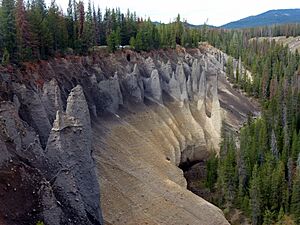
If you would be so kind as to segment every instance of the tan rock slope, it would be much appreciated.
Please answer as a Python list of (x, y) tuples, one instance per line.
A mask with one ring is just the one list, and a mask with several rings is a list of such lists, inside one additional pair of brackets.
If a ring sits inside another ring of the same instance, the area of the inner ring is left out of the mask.
[[(182, 171), (177, 166), (181, 163), (205, 159), (211, 151), (218, 152), (222, 120), (233, 129), (238, 129), (240, 124), (246, 119), (248, 113), (256, 113), (257, 109), (249, 100), (231, 87), (227, 80), (224, 72), (227, 56), (215, 49), (207, 47), (187, 52), (177, 48), (177, 55), (173, 58), (167, 55), (159, 55), (149, 58), (137, 58), (132, 63), (132, 70), (126, 72), (125, 79), (121, 77), (119, 81), (122, 90), (130, 95), (123, 98), (125, 103), (120, 105), (119, 110), (114, 112), (112, 116), (98, 118), (93, 128), (94, 135), (95, 157), (100, 176), (102, 208), (105, 221), (109, 224), (194, 224), (227, 224), (221, 211), (214, 206), (187, 190)], [(139, 86), (139, 79), (143, 79), (144, 87)], [(146, 97), (143, 102), (143, 92)]]
[[(180, 164), (203, 160), (212, 152), (218, 153), (222, 123), (236, 132), (249, 115), (258, 113), (257, 106), (240, 92), (233, 89), (227, 80), (225, 71), (228, 56), (220, 51), (208, 45), (202, 45), (198, 49), (186, 50), (179, 47), (175, 50), (163, 50), (144, 53), (125, 51), (114, 54), (96, 53), (89, 57), (68, 57), (64, 59), (55, 59), (34, 65), (28, 65), (21, 71), (1, 72), (2, 99), (10, 103), (13, 112), (18, 111), (22, 120), (30, 130), (31, 138), (26, 140), (28, 145), (33, 141), (38, 147), (27, 150), (30, 154), (41, 154), (40, 160), (29, 165), (43, 172), (49, 164), (49, 171), (38, 175), (43, 179), (50, 180), (47, 187), (51, 197), (42, 195), (37, 197), (43, 199), (38, 217), (56, 224), (92, 224), (102, 224), (102, 218), (99, 206), (99, 190), (95, 184), (95, 178), (100, 183), (101, 207), (105, 224), (122, 225), (163, 224), (168, 225), (209, 225), (228, 224), (221, 210), (189, 191), (182, 171), (178, 168)], [(10, 145), (6, 149), (5, 157), (0, 158), (0, 168), (13, 157), (17, 158), (21, 155)], [(0, 145), (7, 140), (0, 136)], [(61, 215), (55, 217), (56, 211)], [(0, 222), (2, 213), (0, 209)], [(234, 65), (238, 64), (236, 59)]]

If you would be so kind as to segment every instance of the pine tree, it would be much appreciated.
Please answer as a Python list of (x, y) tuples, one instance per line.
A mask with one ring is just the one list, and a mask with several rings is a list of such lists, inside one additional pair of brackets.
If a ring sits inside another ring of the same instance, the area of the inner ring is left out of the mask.
[(277, 142), (274, 130), (272, 128), (271, 141), (271, 151), (274, 157), (276, 157), (278, 160), (279, 154), (277, 146)]
[(281, 207), (279, 212), (278, 215), (277, 219), (278, 223), (278, 225), (284, 225), (281, 223), (284, 217), (284, 212), (283, 207)]
[(217, 180), (217, 176), (218, 162), (218, 158), (215, 156), (211, 156), (207, 162), (206, 168), (207, 168), (206, 182), (206, 186), (211, 190), (213, 189), (215, 184)]
[(112, 32), (108, 37), (107, 40), (108, 45), (109, 49), (111, 52), (115, 52), (118, 48), (120, 44), (121, 40), (120, 34), (120, 30), (118, 27), (117, 30)]
[(83, 43), (83, 47), (84, 51), (86, 51), (91, 47), (95, 45), (95, 27), (93, 17), (91, 1), (89, 0), (85, 20), (83, 20), (84, 25), (83, 30), (82, 39)]
[(274, 223), (274, 221), (275, 213), (267, 209), (268, 210), (265, 210), (263, 218), (263, 225), (273, 225)]
[(294, 217), (296, 223), (299, 224), (300, 222), (300, 171), (298, 167), (298, 169), (294, 180), (293, 189), (291, 203), (291, 211)]
[(92, 27), (93, 31), (93, 40), (94, 38), (93, 43), (95, 45), (100, 45), (100, 41), (99, 36), (100, 38), (100, 32), (99, 27), (97, 23), (97, 16), (95, 8), (95, 5), (93, 4), (93, 29)]
[(79, 26), (78, 33), (78, 37), (79, 39), (82, 38), (83, 33), (84, 29), (85, 16), (84, 3), (81, 1), (80, 0), (77, 6), (77, 13), (78, 17), (77, 15), (79, 21), (77, 22), (79, 23), (78, 28)]
[(84, 32), (85, 18), (84, 3), (81, 1), (79, 1), (77, 5), (76, 3), (76, 9), (75, 18), (74, 23), (75, 21), (75, 28), (77, 36), (75, 39), (74, 47), (79, 53), (83, 54), (87, 52), (87, 46), (84, 45), (84, 35), (83, 37)]
[(142, 36), (142, 32), (139, 31), (136, 36), (134, 44), (135, 44), (134, 47), (134, 48), (136, 51), (140, 51), (144, 49), (143, 44)]
[(229, 208), (233, 206), (235, 202), (237, 194), (238, 180), (238, 175), (236, 159), (236, 149), (234, 141), (232, 137), (225, 136), (225, 137), (221, 144), (220, 160), (220, 164), (218, 174), (218, 185), (222, 190), (224, 199), (226, 203), (226, 207)]
[(10, 60), (10, 55), (7, 49), (5, 47), (3, 54), (1, 63), (5, 66), (9, 64)]
[(266, 152), (269, 150), (268, 138), (268, 134), (266, 121), (263, 117), (260, 121), (259, 119), (259, 136), (258, 140), (259, 152), (258, 152), (260, 160), (262, 161)]
[(231, 81), (234, 81), (234, 70), (233, 63), (233, 59), (234, 58), (230, 57), (227, 62), (226, 65), (226, 73), (228, 77)]
[(15, 14), (16, 20), (16, 38), (18, 50), (18, 59), (22, 61), (30, 59), (32, 56), (32, 49), (33, 45), (32, 40), (32, 36), (28, 21), (26, 15), (25, 7), (24, 4), (23, 0), (17, 0), (16, 7), (16, 16)]
[(275, 211), (277, 213), (284, 204), (284, 193), (286, 189), (285, 172), (285, 167), (283, 163), (284, 162), (279, 161), (274, 169), (272, 173), (271, 185), (270, 198), (270, 209)]
[(52, 45), (52, 40), (51, 33), (48, 27), (47, 26), (47, 13), (46, 6), (44, 0), (34, 0), (30, 6), (30, 10), (28, 12), (28, 19), (32, 32), (33, 40), (38, 50), (37, 49), (37, 54), (38, 54), (37, 58), (42, 58), (44, 59), (48, 57), (51, 53)]
[(129, 44), (130, 42), (130, 47), (133, 49), (135, 49), (135, 38), (133, 37), (132, 36), (130, 40)]
[(67, 16), (66, 19), (67, 23), (68, 41), (68, 45), (70, 48), (74, 48), (75, 36), (75, 28), (74, 17), (75, 11), (74, 13), (74, 8), (72, 0), (69, 0), (67, 12)]
[(55, 0), (52, 0), (51, 3), (50, 7), (48, 11), (48, 14), (46, 18), (47, 21), (46, 22), (48, 29), (49, 27), (51, 38), (51, 52), (55, 52), (56, 51), (60, 48), (59, 44), (60, 40), (59, 33), (60, 35), (60, 28), (58, 25), (59, 21), (59, 17), (58, 12), (59, 10)]
[(183, 22), (182, 24), (180, 14), (178, 14), (175, 22), (175, 36), (176, 44), (181, 44), (181, 39), (183, 32)]
[(297, 161), (300, 150), (300, 140), (298, 140), (298, 136), (296, 130), (294, 130), (292, 138), (292, 144), (291, 151), (292, 157), (295, 162)]
[(253, 225), (256, 225), (261, 224), (262, 208), (261, 210), (262, 204), (261, 195), (260, 184), (261, 182), (260, 177), (258, 172), (258, 168), (257, 164), (253, 167), (252, 178), (250, 182), (250, 191), (249, 189), (250, 197), (250, 205), (252, 213), (252, 221)]
[(10, 57), (7, 58), (13, 59), (15, 55), (17, 49), (16, 42), (16, 38), (15, 7), (15, 1), (13, 0), (2, 0), (2, 2), (0, 10), (0, 30), (2, 38), (2, 44), (1, 48), (5, 50), (8, 54)]

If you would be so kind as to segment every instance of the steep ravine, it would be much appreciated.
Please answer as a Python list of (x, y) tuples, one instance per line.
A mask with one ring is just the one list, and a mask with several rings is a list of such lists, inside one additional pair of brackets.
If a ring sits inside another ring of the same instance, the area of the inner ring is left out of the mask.
[[(246, 119), (249, 113), (254, 114), (258, 112), (256, 105), (236, 90), (227, 82), (224, 70), (228, 56), (216, 49), (206, 45), (198, 49), (186, 50), (181, 48), (140, 54), (129, 51), (119, 52), (115, 54), (97, 53), (89, 57), (70, 57), (25, 65), (20, 71), (10, 68), (2, 69), (0, 78), (1, 84), (0, 124), (2, 132), (0, 136), (0, 145), (3, 152), (0, 156), (1, 180), (3, 187), (0, 191), (0, 220), (4, 224), (26, 224), (41, 220), (48, 224), (101, 224), (103, 213), (104, 224), (127, 224), (131, 225), (154, 224), (228, 224), (221, 210), (185, 189), (187, 184), (179, 165), (191, 161), (203, 160), (213, 151), (218, 151), (222, 121), (232, 129), (237, 130)], [(16, 207), (8, 198), (20, 195), (20, 200), (29, 206), (24, 209)]]

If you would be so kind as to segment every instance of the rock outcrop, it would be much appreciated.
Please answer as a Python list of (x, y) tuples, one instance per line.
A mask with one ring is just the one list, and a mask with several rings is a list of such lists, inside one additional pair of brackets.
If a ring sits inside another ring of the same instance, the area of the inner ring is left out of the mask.
[(61, 92), (56, 80), (54, 79), (50, 80), (52, 81), (46, 82), (45, 82), (43, 86), (43, 90), (42, 97), (41, 97), (43, 105), (48, 115), (48, 116), (50, 123), (53, 123), (55, 119), (56, 115), (56, 112), (60, 110), (60, 111), (63, 110), (63, 105), (61, 96)]
[[(0, 217), (7, 217), (9, 220), (16, 221), (16, 224), (34, 224), (39, 220), (43, 221), (47, 224), (55, 225), (68, 224), (103, 224), (100, 208), (100, 197), (99, 186), (92, 156), (92, 136), (89, 110), (81, 87), (77, 86), (72, 90), (68, 99), (66, 113), (60, 111), (61, 105), (57, 105), (58, 109), (55, 120), (51, 131), (47, 136), (49, 136), (46, 149), (44, 150), (40, 141), (45, 137), (39, 137), (35, 131), (19, 118), (18, 110), (12, 103), (4, 102), (0, 104), (0, 124), (2, 132), (0, 139), (1, 146), (0, 163), (1, 171), (10, 168), (15, 174), (5, 173), (1, 177), (4, 181), (3, 185), (8, 186), (0, 196), (3, 210), (0, 210)], [(29, 208), (19, 209), (16, 207), (12, 208), (15, 203), (10, 202), (16, 199), (16, 196), (21, 196)], [(4, 195), (9, 195), (11, 199), (7, 202), (2, 199)], [(36, 97), (31, 101), (39, 102)], [(9, 188), (14, 191), (12, 196), (9, 190)], [(14, 222), (7, 222), (7, 224), (15, 224)], [(31, 118), (39, 120), (41, 123), (40, 118)], [(44, 108), (41, 103), (39, 107)], [(49, 103), (49, 107), (54, 106)], [(44, 119), (48, 122), (48, 118)]]
[[(48, 161), (47, 168), (47, 178), (51, 181), (54, 192), (58, 199), (63, 205), (68, 214), (73, 215), (68, 221), (71, 224), (101, 224), (102, 219), (100, 209), (100, 202), (94, 199), (100, 199), (99, 186), (97, 181), (97, 177), (92, 156), (92, 137), (90, 116), (87, 103), (81, 86), (76, 86), (71, 92), (67, 101), (67, 105), (66, 112), (57, 111), (56, 120), (55, 120), (49, 137), (45, 155)], [(57, 213), (52, 217), (61, 217), (61, 220), (68, 220)], [(48, 223), (53, 225), (53, 222)]]
[[(257, 107), (239, 91), (232, 88), (226, 77), (226, 63), (229, 57), (220, 51), (209, 46), (203, 46), (198, 49), (189, 50), (181, 49), (138, 54), (130, 51), (107, 55), (101, 53), (90, 57), (71, 57), (64, 59), (55, 59), (36, 65), (34, 76), (30, 77), (33, 69), (29, 66), (22, 71), (5, 72), (0, 78), (1, 85), (6, 89), (0, 93), (4, 102), (0, 104), (0, 125), (3, 131), (0, 135), (0, 169), (6, 171), (14, 167), (16, 175), (32, 177), (27, 182), (28, 191), (33, 186), (42, 191), (25, 201), (34, 202), (28, 206), (33, 207), (35, 202), (39, 207), (33, 213), (29, 223), (33, 224), (38, 220), (43, 220), (47, 224), (112, 224), (116, 225), (167, 224), (228, 224), (221, 210), (187, 190), (183, 172), (178, 168), (179, 164), (206, 159), (213, 151), (218, 154), (222, 123), (237, 131), (249, 113), (257, 113)], [(0, 209), (0, 220), (8, 224), (14, 224), (6, 217), (7, 211)], [(25, 215), (29, 213), (25, 209), (16, 220), (21, 224), (27, 224)], [(15, 180), (16, 185), (20, 184), (21, 180)], [(131, 61), (126, 60), (129, 53)]]
[(112, 113), (117, 112), (117, 111), (119, 108), (119, 106), (123, 104), (123, 98), (121, 93), (118, 75), (116, 72), (115, 75), (112, 77), (106, 80), (99, 82), (98, 86), (98, 90), (103, 93), (107, 96), (109, 97), (109, 101), (110, 101), (106, 110), (112, 112)]

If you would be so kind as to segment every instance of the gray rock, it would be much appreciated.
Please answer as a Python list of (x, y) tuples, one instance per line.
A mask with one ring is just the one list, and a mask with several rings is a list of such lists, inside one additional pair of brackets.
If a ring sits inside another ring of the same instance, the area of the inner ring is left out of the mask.
[(167, 82), (168, 83), (171, 78), (173, 71), (171, 65), (171, 63), (168, 59), (168, 62), (166, 64), (162, 63), (161, 68), (162, 73), (162, 77), (163, 81)]
[(41, 198), (43, 210), (42, 214), (43, 220), (45, 224), (58, 225), (60, 225), (62, 220), (63, 220), (63, 212), (58, 203), (52, 190), (52, 188), (47, 185), (48, 186), (43, 187), (42, 193), (43, 191), (42, 200)]
[(187, 89), (189, 100), (192, 101), (194, 96), (193, 91), (192, 83), (192, 79), (191, 74), (188, 78), (187, 85)]
[(139, 83), (140, 78), (138, 70), (137, 65), (135, 64), (133, 72), (130, 74), (126, 74), (122, 81), (122, 87), (123, 91), (122, 95), (125, 96), (125, 95), (129, 96), (129, 99), (134, 102), (139, 103), (143, 102), (143, 98), (144, 98), (142, 89), (141, 88), (140, 82)]
[(51, 129), (51, 125), (48, 116), (47, 112), (43, 104), (41, 99), (37, 93), (35, 91), (27, 89), (25, 85), (22, 85), (14, 83), (13, 86), (14, 86), (14, 90), (16, 93), (23, 109), (21, 113), (23, 114), (22, 117), (36, 130), (39, 135), (42, 146), (45, 147), (47, 142), (48, 137)]
[(150, 78), (144, 78), (145, 88), (145, 95), (150, 98), (161, 103), (162, 101), (162, 89), (159, 75), (157, 70), (156, 69), (152, 71), (151, 76)]
[(174, 72), (168, 84), (167, 85), (168, 89), (167, 87), (167, 93), (168, 93), (174, 98), (179, 101), (181, 100), (181, 95), (180, 84), (176, 78)]
[(201, 73), (200, 70), (200, 65), (197, 59), (195, 59), (192, 65), (192, 71), (191, 75), (192, 83), (192, 89), (194, 93), (197, 93), (199, 90), (199, 82)]
[(152, 58), (150, 57), (148, 57), (145, 61), (145, 67), (147, 74), (146, 78), (147, 77), (151, 77), (151, 75), (154, 69), (155, 71), (156, 67)]
[(17, 110), (18, 111), (19, 111), (21, 104), (17, 96), (18, 95), (14, 95), (13, 97), (13, 101), (14, 105)]
[(44, 83), (42, 97), (42, 102), (46, 111), (48, 115), (49, 119), (50, 122), (53, 123), (55, 119), (56, 113), (58, 110), (62, 110), (63, 108), (63, 104), (62, 102), (60, 89), (55, 79), (50, 80), (52, 81), (46, 82)]
[(119, 109), (119, 105), (122, 105), (123, 103), (123, 97), (121, 93), (119, 81), (117, 73), (115, 73), (114, 77), (112, 77), (106, 80), (101, 81), (98, 85), (99, 90), (103, 93), (110, 98), (111, 101), (107, 103), (107, 110), (114, 113)]
[[(38, 177), (32, 174), (32, 170), (40, 171), (46, 171), (49, 169), (46, 165), (47, 160), (44, 155), (44, 152), (38, 139), (34, 131), (30, 130), (29, 126), (22, 122), (18, 115), (17, 108), (12, 103), (6, 102), (2, 102), (0, 105), (0, 127), (2, 131), (0, 135), (0, 147), (1, 151), (0, 158), (0, 169), (5, 165), (13, 164), (18, 165), (22, 165), (22, 176), (27, 176), (26, 183), (21, 185), (32, 185), (41, 191), (38, 194), (41, 201), (40, 205), (42, 208), (42, 215), (43, 221), (47, 223), (47, 224), (60, 225), (60, 219), (62, 215), (61, 209), (57, 206), (56, 199), (51, 190), (50, 183), (44, 181), (47, 181), (42, 179), (42, 174)], [(30, 165), (31, 173), (27, 173), (29, 166)], [(28, 180), (34, 183), (32, 184), (27, 184)], [(10, 146), (9, 150), (6, 146)], [(29, 201), (32, 201), (31, 197)]]
[(199, 99), (200, 99), (204, 100), (206, 96), (207, 86), (206, 78), (206, 74), (205, 70), (203, 70), (200, 77), (199, 86), (199, 90), (198, 95)]
[[(71, 117), (73, 117), (80, 121), (87, 135), (91, 135), (91, 123), (89, 111), (86, 99), (85, 98), (82, 87), (78, 85), (74, 88), (73, 88), (67, 100), (66, 114)], [(90, 142), (88, 145), (89, 149), (90, 147)]]
[(51, 169), (48, 174), (49, 179), (54, 180), (54, 193), (61, 198), (57, 199), (70, 211), (76, 212), (75, 220), (81, 224), (91, 224), (90, 217), (94, 218), (98, 223), (102, 223), (102, 218), (100, 210), (100, 192), (91, 151), (91, 122), (87, 103), (81, 86), (76, 86), (71, 92), (68, 98), (67, 103), (66, 113), (58, 111), (47, 145), (46, 154), (49, 161), (49, 166)]
[[(3, 143), (4, 142), (10, 142), (14, 144), (14, 151), (7, 153), (11, 156), (18, 156), (31, 163), (31, 165), (37, 168), (41, 168), (44, 164), (45, 156), (44, 158), (44, 153), (38, 138), (35, 132), (28, 127), (19, 117), (17, 110), (13, 104), (8, 102), (2, 102), (0, 105), (0, 122), (2, 133), (1, 138)], [(7, 147), (2, 143), (0, 146), (3, 146), (3, 150)], [(5, 155), (5, 151), (3, 151), (3, 155)]]
[(182, 62), (184, 71), (186, 78), (187, 80), (187, 78), (191, 73), (191, 68), (188, 63), (184, 62)]
[(180, 62), (177, 65), (175, 75), (176, 80), (180, 83), (179, 84), (181, 95), (181, 101), (187, 100), (188, 99), (187, 88), (186, 82), (187, 82), (186, 76), (184, 70), (184, 64)]
[[(0, 138), (0, 144), (1, 148), (0, 153), (0, 168), (6, 164), (11, 158), (12, 156), (8, 150), (4, 141), (2, 140), (1, 139), (3, 138)], [(2, 126), (2, 125), (0, 121), (0, 125), (1, 131), (3, 127)]]
[(20, 136), (18, 132), (16, 118), (17, 120), (17, 115), (16, 110), (12, 103), (4, 102), (2, 104), (1, 102), (0, 115), (2, 137), (4, 141), (10, 141), (14, 143), (15, 145), (16, 151), (20, 152), (22, 148), (22, 144)]

